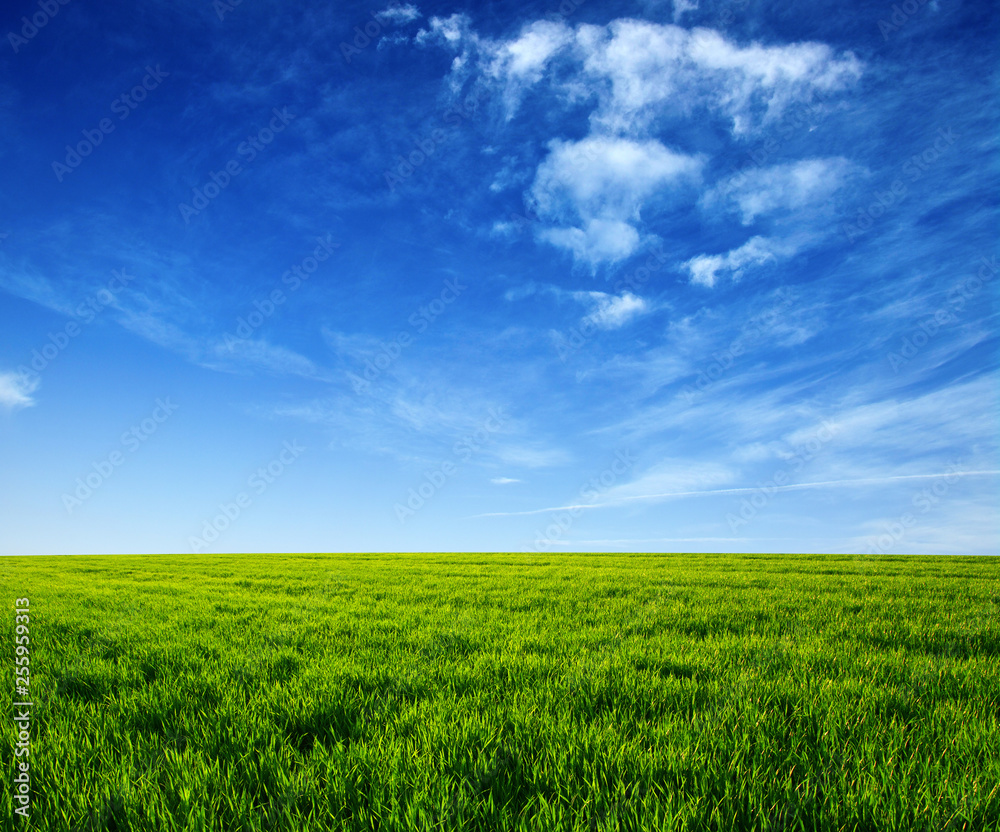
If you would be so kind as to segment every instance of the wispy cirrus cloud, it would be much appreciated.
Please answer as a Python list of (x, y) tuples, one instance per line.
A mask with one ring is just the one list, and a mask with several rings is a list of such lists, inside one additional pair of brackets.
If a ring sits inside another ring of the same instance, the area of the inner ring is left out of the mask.
[[(748, 485), (739, 487), (674, 491), (605, 495), (593, 502), (550, 506), (542, 508), (517, 511), (483, 513), (477, 517), (526, 516), (569, 510), (602, 509), (625, 507), (635, 502), (656, 502), (696, 497), (731, 497), (758, 493), (762, 490), (760, 485)], [(787, 492), (847, 488), (866, 489), (894, 483), (936, 480), (947, 477), (956, 478), (995, 478), (1000, 476), (1000, 469), (961, 471), (943, 469), (939, 471), (918, 474), (857, 478), (840, 480), (818, 481), (767, 486), (768, 492)], [(871, 521), (871, 527), (875, 527), (879, 521)]]
[(765, 167), (756, 167), (724, 179), (702, 195), (700, 203), (703, 210), (739, 213), (742, 225), (749, 225), (762, 216), (778, 214), (786, 216), (793, 214), (800, 220), (803, 210), (819, 208), (827, 204), (833, 195), (847, 183), (848, 177), (859, 168), (844, 157), (806, 159)]
[(26, 377), (19, 373), (11, 372), (0, 372), (0, 407), (9, 411), (21, 408), (33, 406), (36, 402), (33, 395), (39, 386), (41, 380), (36, 377)]
[(653, 303), (628, 291), (617, 294), (594, 290), (569, 290), (550, 284), (540, 285), (531, 282), (509, 289), (503, 294), (506, 301), (519, 301), (533, 296), (546, 295), (553, 297), (559, 301), (570, 300), (583, 306), (589, 311), (582, 317), (581, 322), (602, 330), (613, 330), (621, 328), (637, 318), (653, 311), (655, 307)]

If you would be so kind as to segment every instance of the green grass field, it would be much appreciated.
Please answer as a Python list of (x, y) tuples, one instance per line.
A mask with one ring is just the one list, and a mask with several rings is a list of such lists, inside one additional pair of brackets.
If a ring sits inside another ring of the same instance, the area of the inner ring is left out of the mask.
[(13, 814), (15, 723), (6, 715), (0, 733), (4, 825), (8, 829), (263, 830), (521, 829), (526, 830), (1000, 830), (1000, 560), (983, 558), (739, 555), (633, 555), (403, 554), (5, 558), (0, 561), (7, 704), (14, 701), (14, 599), (30, 598), (31, 736), (31, 814), (27, 822)]

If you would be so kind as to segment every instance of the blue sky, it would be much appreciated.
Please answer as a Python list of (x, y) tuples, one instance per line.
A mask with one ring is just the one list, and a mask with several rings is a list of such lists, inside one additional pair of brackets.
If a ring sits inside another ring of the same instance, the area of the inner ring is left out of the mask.
[(832, 3), (662, 2), (341, 4), (195, 1), (132, 3), (8, 2), (0, 47), (0, 440), (0, 552), (13, 553), (426, 550), (996, 553), (1000, 539), (997, 506), (997, 7), (987, 2)]

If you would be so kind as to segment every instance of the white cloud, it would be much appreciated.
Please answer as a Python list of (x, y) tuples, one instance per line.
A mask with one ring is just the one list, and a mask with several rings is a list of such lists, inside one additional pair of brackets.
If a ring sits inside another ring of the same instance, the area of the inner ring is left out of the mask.
[(655, 140), (639, 142), (628, 139), (592, 136), (577, 142), (554, 141), (550, 145), (550, 153), (538, 169), (531, 191), (540, 212), (550, 215), (575, 214), (583, 218), (602, 217), (618, 219), (637, 218), (643, 202), (666, 184), (697, 178), (703, 162), (699, 158), (671, 151)]
[(539, 239), (572, 252), (576, 260), (588, 262), (593, 266), (605, 262), (616, 262), (624, 259), (630, 255), (639, 247), (640, 239), (637, 230), (627, 223), (615, 220), (605, 220), (593, 219), (588, 221), (583, 229), (574, 227), (542, 229), (539, 233)]
[(401, 5), (392, 5), (374, 15), (380, 23), (390, 23), (394, 25), (400, 25), (411, 22), (422, 16), (417, 7), (411, 4)]
[(554, 55), (572, 41), (572, 33), (565, 24), (546, 21), (536, 21), (523, 29), (517, 39), (489, 46), (487, 51), (492, 54), (484, 70), (487, 76), (503, 84), (504, 88), (503, 96), (508, 119), (518, 108), (525, 89), (539, 82), (542, 78), (547, 64)]
[(621, 327), (637, 316), (651, 310), (647, 301), (628, 292), (618, 296), (600, 292), (577, 293), (585, 294), (596, 307), (584, 320), (589, 322), (602, 329), (616, 329)]
[[(490, 53), (492, 42), (487, 39), (481, 39), (471, 27), (471, 21), (467, 14), (456, 13), (446, 18), (432, 17), (429, 22), (429, 29), (421, 29), (413, 39), (418, 46), (439, 45), (455, 54), (447, 81), (453, 95), (458, 96), (466, 86), (466, 82), (472, 74), (482, 74), (484, 66), (489, 60), (488, 56), (479, 53)], [(485, 83), (485, 78), (479, 79)]]
[(554, 53), (569, 43), (571, 39), (570, 32), (564, 24), (545, 21), (537, 21), (524, 28), (516, 40), (504, 43), (497, 51), (497, 57), (491, 69), (495, 76), (505, 75), (540, 80), (545, 65)]
[(810, 159), (742, 172), (721, 182), (704, 195), (701, 201), (702, 207), (710, 209), (720, 207), (738, 212), (744, 225), (752, 223), (757, 217), (781, 211), (797, 211), (826, 202), (843, 185), (856, 166), (842, 157)]
[[(574, 29), (561, 22), (539, 20), (525, 26), (516, 37), (506, 40), (483, 38), (473, 31), (467, 15), (457, 13), (447, 18), (431, 18), (430, 28), (417, 35), (419, 44), (437, 41), (458, 54), (452, 70), (452, 88), (458, 90), (470, 75), (500, 92), (510, 118), (516, 111), (525, 88), (546, 80), (567, 104), (595, 96), (598, 103), (591, 117), (592, 125), (607, 133), (638, 136), (660, 115), (688, 116), (697, 108), (727, 116), (736, 135), (751, 132), (776, 117), (791, 103), (809, 100), (817, 92), (828, 93), (848, 87), (861, 75), (861, 62), (851, 53), (836, 54), (827, 44), (808, 42), (768, 46), (752, 43), (743, 47), (710, 28), (691, 29), (633, 19), (618, 19), (604, 26), (581, 24)], [(678, 0), (674, 9), (675, 19), (697, 7), (689, 0)], [(555, 73), (556, 59), (562, 57), (569, 70)]]
[(640, 235), (632, 223), (639, 221), (641, 208), (657, 193), (669, 187), (698, 181), (703, 159), (671, 151), (656, 140), (639, 142), (628, 139), (592, 136), (577, 142), (552, 141), (548, 156), (538, 168), (531, 191), (538, 215), (551, 220), (580, 224), (569, 227), (553, 227), (539, 232), (540, 239), (573, 252), (576, 259), (595, 264), (623, 260), (640, 246)]
[(418, 38), (430, 40), (436, 36), (444, 38), (448, 43), (457, 44), (464, 39), (478, 42), (479, 38), (471, 29), (471, 19), (463, 13), (454, 13), (447, 18), (433, 17), (430, 21), (430, 31), (422, 30), (418, 34)]
[(673, 20), (676, 24), (682, 16), (688, 12), (698, 10), (698, 0), (674, 0), (673, 16)]
[(495, 477), (489, 481), (494, 484), (501, 485), (520, 483), (522, 481), (519, 479), (507, 477)]
[(601, 104), (591, 117), (593, 124), (618, 133), (646, 130), (659, 115), (686, 116), (696, 109), (708, 109), (728, 116), (735, 134), (749, 133), (781, 113), (791, 102), (809, 100), (815, 91), (828, 92), (846, 87), (860, 76), (861, 64), (850, 52), (838, 58), (826, 44), (802, 43), (766, 47), (756, 44), (742, 47), (712, 29), (690, 29), (620, 18), (607, 26), (579, 26), (575, 43), (585, 71), (595, 83), (608, 85), (598, 93)]
[(780, 259), (785, 259), (795, 254), (801, 247), (801, 242), (794, 240), (779, 240), (758, 236), (754, 236), (741, 246), (723, 254), (709, 255), (702, 254), (692, 258), (682, 265), (688, 270), (692, 283), (708, 287), (713, 287), (721, 273), (728, 273), (734, 281), (742, 277), (746, 269)]
[(494, 222), (488, 236), (495, 238), (509, 238), (515, 236), (520, 228), (516, 222), (498, 220)]
[(11, 410), (21, 407), (29, 407), (35, 404), (32, 394), (39, 386), (39, 379), (23, 376), (19, 373), (11, 372), (2, 372), (0, 376), (0, 407)]
[(499, 193), (510, 188), (519, 183), (523, 183), (527, 177), (523, 166), (519, 161), (518, 157), (513, 155), (504, 156), (503, 162), (503, 166), (496, 174), (493, 181), (490, 186), (490, 191), (494, 193)]
[[(641, 215), (656, 199), (685, 197), (681, 187), (699, 183), (705, 160), (700, 156), (668, 148), (655, 138), (671, 122), (722, 118), (735, 137), (746, 137), (779, 117), (790, 105), (850, 87), (861, 75), (862, 65), (852, 53), (838, 53), (826, 44), (807, 42), (774, 45), (739, 44), (716, 31), (621, 18), (603, 26), (539, 20), (526, 25), (511, 39), (490, 39), (475, 33), (466, 14), (445, 18), (432, 17), (429, 28), (418, 33), (417, 43), (438, 43), (456, 55), (448, 79), (453, 93), (467, 95), (471, 84), (487, 92), (502, 104), (505, 121), (514, 118), (528, 88), (547, 91), (549, 108), (590, 108), (590, 134), (580, 140), (551, 139), (548, 154), (537, 168), (528, 194), (544, 224), (537, 239), (564, 249), (594, 270), (600, 265), (620, 262), (639, 250), (645, 237)], [(851, 166), (845, 159), (814, 159), (771, 168), (772, 179), (759, 170), (712, 192), (703, 203), (737, 211), (747, 225), (760, 215), (818, 204), (838, 188)], [(695, 282), (711, 285), (721, 270), (738, 277), (742, 268), (781, 256), (790, 246), (758, 238), (724, 255), (702, 255), (688, 262)], [(516, 183), (517, 177), (505, 166), (490, 187), (497, 193)], [(674, 20), (698, 7), (692, 0), (674, 0)], [(514, 229), (503, 221), (493, 226), (493, 236), (509, 235)]]
[(450, 86), (456, 92), (463, 88), (465, 79), (471, 75), (477, 75), (479, 81), (494, 89), (499, 89), (508, 120), (517, 111), (524, 93), (528, 88), (542, 80), (552, 57), (573, 43), (573, 31), (563, 23), (540, 20), (525, 25), (517, 36), (508, 40), (496, 40), (480, 37), (471, 27), (471, 21), (466, 14), (456, 13), (447, 18), (433, 17), (430, 21), (430, 28), (419, 32), (416, 38), (418, 44), (425, 45), (437, 42), (457, 54), (452, 65)]
[(716, 93), (718, 104), (732, 116), (735, 133), (749, 132), (755, 119), (754, 109), (762, 106), (764, 110), (758, 120), (765, 122), (780, 114), (791, 102), (809, 99), (814, 91), (828, 92), (844, 88), (858, 79), (861, 73), (861, 64), (851, 52), (837, 58), (829, 46), (819, 43), (801, 43), (767, 47), (756, 44), (741, 48), (717, 32), (709, 29), (695, 29), (691, 34), (688, 48), (691, 61), (698, 70), (708, 72), (719, 85)]
[(653, 307), (644, 299), (627, 291), (618, 296), (600, 291), (570, 291), (554, 285), (538, 285), (533, 282), (529, 282), (507, 290), (504, 295), (505, 300), (516, 301), (542, 293), (553, 295), (559, 300), (570, 299), (584, 305), (589, 311), (583, 320), (598, 328), (610, 330), (620, 328), (639, 315), (652, 311)]
[(538, 287), (534, 282), (530, 281), (528, 283), (509, 289), (504, 293), (505, 300), (512, 301), (520, 300), (533, 295), (537, 293)]
[(401, 44), (408, 43), (410, 39), (407, 35), (400, 33), (394, 33), (393, 35), (387, 36), (380, 39), (376, 48), (379, 51)]

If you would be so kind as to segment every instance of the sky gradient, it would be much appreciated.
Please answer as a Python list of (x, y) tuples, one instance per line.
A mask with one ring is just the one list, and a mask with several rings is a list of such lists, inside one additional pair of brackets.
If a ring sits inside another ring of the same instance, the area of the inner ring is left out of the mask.
[(290, 551), (743, 551), (996, 554), (999, 548), (997, 439), (998, 9), (992, 2), (833, 3), (663, 2), (341, 4), (190, 0), (133, 4), (53, 0), (6, 4), (0, 57), (0, 397), (0, 553)]

